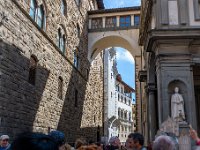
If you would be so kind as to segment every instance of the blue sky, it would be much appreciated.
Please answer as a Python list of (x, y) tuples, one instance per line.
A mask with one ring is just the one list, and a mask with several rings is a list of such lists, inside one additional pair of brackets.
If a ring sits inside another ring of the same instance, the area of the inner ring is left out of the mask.
[(122, 76), (122, 80), (126, 82), (129, 85), (134, 88), (135, 88), (135, 70), (134, 72), (135, 68), (135, 64), (133, 56), (125, 49), (117, 47), (116, 49), (117, 51), (117, 65), (118, 71), (121, 75)]
[(136, 6), (140, 6), (141, 2), (141, 0), (103, 0), (104, 2), (105, 8), (114, 8), (127, 7)]
[[(135, 89), (135, 62), (133, 57), (126, 49), (122, 48), (116, 47), (117, 61), (117, 68), (120, 75), (121, 73), (122, 80), (128, 84), (130, 86)], [(135, 99), (135, 94), (133, 94), (133, 98)]]

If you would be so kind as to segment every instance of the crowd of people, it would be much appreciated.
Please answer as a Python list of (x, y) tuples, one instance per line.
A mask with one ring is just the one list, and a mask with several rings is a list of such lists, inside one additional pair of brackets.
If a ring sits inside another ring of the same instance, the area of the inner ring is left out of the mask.
[[(176, 144), (173, 139), (169, 136), (167, 135), (163, 135), (156, 137), (156, 138), (152, 145), (150, 145), (146, 148), (145, 146), (144, 148), (144, 138), (142, 134), (138, 133), (130, 133), (126, 141), (125, 145), (122, 145), (119, 138), (116, 136), (111, 137), (109, 140), (109, 144), (107, 144), (99, 142), (96, 143), (91, 141), (87, 143), (86, 140), (82, 139), (77, 139), (73, 147), (72, 147), (68, 144), (67, 144), (65, 136), (63, 132), (59, 131), (51, 131), (48, 135), (41, 133), (24, 133), (20, 135), (15, 139), (13, 141), (11, 145), (9, 142), (9, 137), (8, 135), (4, 135), (0, 136), (0, 150), (148, 150), (176, 150)], [(193, 140), (196, 141), (196, 145), (200, 145), (200, 139), (197, 134), (197, 133), (194, 129), (190, 129), (190, 135)]]

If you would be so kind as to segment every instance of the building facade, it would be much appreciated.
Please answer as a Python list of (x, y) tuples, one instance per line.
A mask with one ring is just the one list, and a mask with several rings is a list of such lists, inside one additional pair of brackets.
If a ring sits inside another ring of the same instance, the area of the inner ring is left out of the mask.
[(171, 97), (174, 92), (174, 88), (177, 87), (180, 89), (180, 93), (183, 97), (184, 101), (184, 109), (186, 117), (185, 121), (200, 133), (200, 123), (199, 121), (200, 113), (199, 109), (200, 105), (199, 92), (200, 94), (199, 83), (200, 45), (199, 37), (200, 21), (200, 8), (199, 10), (200, 2), (197, 0), (158, 0), (154, 1), (152, 0), (148, 1), (142, 0), (140, 36), (139, 41), (143, 48), (143, 53), (145, 66), (143, 70), (141, 70), (140, 75), (141, 82), (147, 87), (143, 95), (144, 100), (142, 104), (144, 106), (142, 109), (143, 115), (142, 120), (147, 120), (145, 123), (145, 128), (143, 131), (148, 139), (148, 141), (153, 141), (156, 133), (162, 124), (171, 114)]
[(27, 131), (34, 131), (47, 133), (51, 130), (57, 129), (65, 132), (67, 138), (69, 143), (74, 141), (77, 137), (86, 137), (94, 140), (103, 133), (103, 107), (98, 107), (103, 105), (103, 79), (102, 75), (103, 71), (99, 68), (102, 66), (101, 58), (97, 57), (98, 64), (91, 66), (87, 58), (88, 52), (88, 31), (87, 12), (91, 10), (104, 8), (101, 0), (96, 1), (94, 0), (85, 1), (65, 0), (46, 1), (42, 0), (7, 0), (0, 2), (0, 90), (0, 127), (0, 134), (8, 134), (13, 138), (19, 133)]
[(133, 132), (133, 125), (134, 127), (133, 120), (132, 103), (132, 94), (134, 91), (134, 89), (132, 88), (123, 81), (120, 74), (118, 74), (116, 80), (116, 89), (117, 107), (118, 113), (117, 118), (119, 119), (120, 123), (120, 124), (117, 129), (118, 133), (118, 136), (121, 142), (125, 144), (125, 143), (127, 139), (129, 134)]
[(116, 79), (118, 72), (117, 68), (116, 55), (116, 50), (113, 48), (109, 48), (104, 50), (104, 103), (105, 105), (104, 110), (105, 122), (104, 129), (107, 134), (108, 139), (113, 136), (117, 136), (118, 135), (116, 122), (117, 116), (117, 102), (115, 94), (115, 89)]
[(104, 112), (107, 122), (107, 124), (105, 124), (105, 129), (107, 133), (108, 131), (108, 139), (113, 136), (118, 136), (121, 142), (125, 143), (126, 140), (129, 133), (133, 132), (133, 128), (132, 107), (132, 94), (134, 90), (124, 82), (119, 74), (117, 69), (116, 54), (116, 50), (113, 48), (109, 48), (104, 51), (104, 103), (105, 103), (107, 107), (105, 107)]

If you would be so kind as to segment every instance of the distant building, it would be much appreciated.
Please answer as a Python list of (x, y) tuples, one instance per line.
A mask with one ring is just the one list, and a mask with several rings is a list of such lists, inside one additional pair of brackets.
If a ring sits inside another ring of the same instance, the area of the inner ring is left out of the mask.
[(118, 113), (117, 117), (120, 121), (120, 125), (117, 130), (119, 138), (122, 143), (125, 143), (128, 135), (132, 132), (133, 132), (133, 120), (132, 115), (133, 117), (132, 110), (132, 94), (134, 91), (134, 89), (132, 88), (123, 81), (120, 74), (118, 74), (116, 80), (116, 91), (117, 107)]
[(132, 106), (132, 94), (135, 90), (133, 89), (122, 80), (120, 74), (118, 74), (116, 59), (116, 52), (114, 48), (110, 48), (110, 49), (105, 50), (104, 55), (104, 103), (106, 107), (104, 108), (105, 114), (104, 114), (107, 119), (107, 126), (105, 127), (106, 132), (108, 132), (108, 138), (112, 137), (113, 136), (119, 136), (121, 142), (125, 142), (127, 137), (129, 133), (133, 131)]
[(107, 133), (109, 139), (111, 136), (116, 136), (118, 135), (115, 125), (117, 117), (117, 102), (115, 94), (115, 90), (116, 78), (118, 73), (117, 69), (116, 56), (116, 52), (114, 48), (109, 48), (111, 49), (106, 49), (104, 52), (104, 107), (104, 112), (105, 120), (106, 120), (104, 132), (108, 132)]

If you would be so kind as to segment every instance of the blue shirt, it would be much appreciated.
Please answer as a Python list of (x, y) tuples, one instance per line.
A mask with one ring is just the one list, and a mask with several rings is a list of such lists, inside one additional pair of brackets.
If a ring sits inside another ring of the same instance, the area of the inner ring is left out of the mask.
[(10, 150), (8, 149), (12, 146), (9, 144), (5, 147), (1, 147), (0, 145), (0, 150)]

